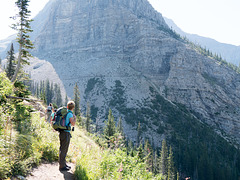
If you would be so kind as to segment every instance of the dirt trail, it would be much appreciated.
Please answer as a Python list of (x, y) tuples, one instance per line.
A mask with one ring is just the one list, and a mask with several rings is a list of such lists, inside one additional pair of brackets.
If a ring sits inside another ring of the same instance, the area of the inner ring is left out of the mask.
[(74, 180), (74, 172), (75, 168), (74, 164), (68, 163), (69, 166), (71, 166), (71, 170), (69, 171), (64, 171), (60, 172), (59, 170), (59, 166), (57, 162), (50, 164), (42, 164), (38, 167), (33, 169), (32, 173), (25, 179), (30, 180)]
[[(39, 166), (35, 168), (33, 168), (32, 172), (25, 178), (28, 180), (72, 180), (76, 179), (74, 178), (75, 164), (71, 163), (67, 163), (70, 167), (71, 165), (71, 170), (67, 171), (59, 171), (59, 166), (58, 162), (53, 162), (55, 163), (43, 163)], [(24, 101), (24, 104), (27, 105), (32, 105), (36, 111), (40, 113), (40, 117), (45, 117), (45, 109), (40, 102), (32, 102)]]

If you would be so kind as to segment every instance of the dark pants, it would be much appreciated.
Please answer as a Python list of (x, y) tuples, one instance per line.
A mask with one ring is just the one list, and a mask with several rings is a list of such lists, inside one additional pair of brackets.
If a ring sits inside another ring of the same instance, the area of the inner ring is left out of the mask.
[(62, 168), (66, 166), (66, 157), (68, 150), (70, 142), (70, 138), (71, 136), (69, 132), (61, 131), (59, 134), (60, 143), (59, 158), (59, 165), (60, 167), (58, 168)]

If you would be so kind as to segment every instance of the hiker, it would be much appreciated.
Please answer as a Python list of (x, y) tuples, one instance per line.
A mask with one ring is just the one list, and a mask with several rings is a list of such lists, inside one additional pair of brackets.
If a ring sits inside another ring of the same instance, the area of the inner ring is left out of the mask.
[[(59, 170), (62, 171), (67, 171), (71, 169), (71, 167), (66, 164), (66, 157), (68, 150), (70, 142), (71, 134), (70, 135), (70, 130), (63, 130), (59, 131), (60, 146), (59, 157)], [(75, 125), (76, 121), (76, 117), (73, 113), (74, 107), (75, 109), (75, 105), (74, 101), (69, 101), (67, 104), (68, 114), (67, 112), (66, 119), (66, 123), (64, 124), (69, 124), (70, 127)]]
[(53, 108), (52, 103), (50, 103), (46, 110), (46, 116), (47, 114), (46, 121), (50, 123), (50, 118), (53, 111)]
[(54, 109), (51, 115), (50, 120), (51, 124), (54, 122), (51, 122), (55, 120), (55, 118), (54, 117), (57, 111), (57, 109)]

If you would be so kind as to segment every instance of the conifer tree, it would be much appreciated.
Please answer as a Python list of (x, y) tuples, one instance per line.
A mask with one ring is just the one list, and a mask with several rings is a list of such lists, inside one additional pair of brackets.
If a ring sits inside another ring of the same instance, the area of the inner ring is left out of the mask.
[(14, 49), (13, 44), (12, 42), (10, 50), (8, 51), (7, 64), (6, 73), (8, 78), (11, 80), (14, 74), (15, 70), (15, 65), (14, 60), (15, 62)]
[(56, 92), (56, 103), (58, 107), (62, 106), (62, 97), (60, 87), (61, 86), (57, 84), (57, 90), (53, 92)]
[(172, 147), (170, 145), (168, 160), (168, 180), (175, 180), (174, 164), (173, 157)]
[(162, 142), (162, 146), (160, 155), (159, 164), (159, 173), (164, 174), (162, 175), (167, 175), (168, 173), (167, 174), (168, 164), (168, 158), (167, 160), (168, 156), (168, 149), (166, 143), (166, 142), (164, 139)]
[(51, 95), (52, 97), (50, 89), (50, 82), (47, 78), (45, 85), (46, 83), (45, 92), (47, 103), (48, 105), (51, 101), (52, 103)]
[(31, 56), (29, 52), (28, 53), (28, 49), (33, 49), (33, 45), (29, 38), (31, 37), (27, 34), (33, 31), (32, 30), (30, 26), (30, 22), (33, 21), (29, 19), (30, 15), (31, 12), (28, 10), (29, 2), (31, 1), (27, 0), (18, 0), (14, 3), (17, 5), (19, 12), (13, 19), (17, 19), (17, 23), (12, 26), (13, 29), (18, 31), (18, 36), (19, 50), (19, 54), (18, 56), (16, 69), (14, 74), (11, 80), (12, 82), (16, 81), (18, 73), (19, 73), (21, 66), (28, 63), (27, 59)]
[(97, 116), (95, 126), (95, 132), (97, 133), (99, 129), (99, 118)]
[(67, 105), (68, 101), (68, 98), (66, 93), (65, 99), (65, 103), (63, 104)]
[(75, 110), (75, 115), (78, 116), (80, 115), (80, 93), (79, 88), (77, 84), (78, 83), (75, 83), (74, 90), (74, 97), (75, 107), (74, 112)]
[(128, 140), (127, 143), (127, 153), (131, 155), (131, 154), (133, 151), (133, 144), (131, 140)]
[(117, 126), (117, 132), (120, 133), (123, 137), (124, 135), (122, 123), (122, 120), (120, 116)]
[(140, 141), (140, 144), (138, 148), (138, 154), (137, 155), (140, 162), (143, 162), (144, 160), (144, 155), (142, 143)]
[(40, 90), (39, 86), (39, 83), (37, 81), (35, 85), (36, 89), (35, 94), (38, 99), (40, 97), (39, 88)]
[(157, 151), (154, 152), (153, 163), (153, 173), (155, 174), (159, 173), (158, 166), (158, 158)]
[(141, 140), (141, 136), (142, 132), (141, 129), (141, 125), (139, 121), (137, 129), (137, 142), (138, 146)]
[(51, 103), (53, 101), (54, 95), (55, 94), (53, 82), (51, 82), (50, 87), (50, 95)]
[(153, 151), (148, 139), (145, 141), (144, 150), (144, 156), (146, 157), (146, 161), (149, 168), (147, 168), (151, 171), (153, 171)]
[(105, 121), (104, 134), (105, 138), (108, 140), (110, 140), (111, 137), (115, 135), (116, 131), (116, 128), (114, 118), (112, 114), (112, 110), (110, 108), (109, 110), (108, 121)]
[(47, 103), (46, 98), (45, 88), (45, 84), (44, 81), (41, 81), (40, 84), (40, 99), (44, 101), (44, 103)]
[(44, 101), (44, 103), (47, 103), (45, 91), (45, 90), (44, 88), (41, 92), (40, 97), (40, 99)]

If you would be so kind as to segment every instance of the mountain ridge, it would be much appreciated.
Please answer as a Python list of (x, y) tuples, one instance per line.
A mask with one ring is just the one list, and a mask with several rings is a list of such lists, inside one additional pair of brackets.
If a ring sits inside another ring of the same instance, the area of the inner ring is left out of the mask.
[[(37, 36), (35, 40), (36, 49), (32, 52), (36, 56), (51, 62), (62, 80), (66, 89), (69, 94), (73, 94), (73, 86), (76, 82), (79, 85), (83, 103), (89, 101), (100, 109), (105, 109), (111, 99), (112, 87), (116, 86), (116, 81), (120, 81), (125, 88), (127, 101), (125, 105), (135, 107), (137, 102), (141, 101), (149, 96), (149, 84), (146, 78), (155, 84), (162, 96), (164, 96), (170, 101), (182, 103), (188, 108), (196, 112), (201, 120), (218, 130), (219, 127), (229, 135), (235, 138), (240, 142), (240, 136), (236, 130), (239, 125), (238, 119), (239, 111), (236, 107), (239, 107), (239, 97), (238, 93), (239, 85), (239, 75), (223, 65), (218, 64), (218, 62), (207, 57), (203, 56), (174, 37), (174, 33), (167, 27), (163, 19), (157, 20), (162, 15), (156, 16), (156, 12), (147, 1), (143, 1), (139, 2), (134, 0), (130, 1), (94, 1), (90, 2), (64, 1), (55, 1), (57, 9), (51, 11), (44, 27), (44, 31)], [(84, 92), (91, 82), (101, 85), (100, 89), (92, 89), (91, 96)], [(232, 111), (229, 115), (220, 112), (227, 106), (234, 108), (237, 114), (232, 115)], [(147, 14), (143, 19), (139, 14), (140, 8), (142, 12), (147, 12)], [(97, 91), (105, 95), (100, 98), (96, 96)], [(224, 119), (229, 119), (230, 124), (226, 124)], [(152, 12), (154, 18), (147, 19)], [(68, 61), (68, 66), (62, 65)], [(94, 102), (98, 99), (98, 105)], [(226, 73), (226, 77), (221, 75)], [(231, 115), (234, 119), (230, 120)]]
[(185, 32), (178, 27), (174, 22), (174, 21), (165, 17), (164, 16), (165, 21), (168, 25), (170, 27), (183, 37), (186, 37), (191, 41), (196, 44), (198, 44), (202, 46), (204, 48), (206, 48), (215, 53), (222, 56), (226, 61), (234, 64), (237, 66), (239, 66), (240, 60), (240, 45), (238, 46), (230, 44), (224, 43), (219, 42), (211, 38), (200, 36), (196, 34), (190, 34)]

